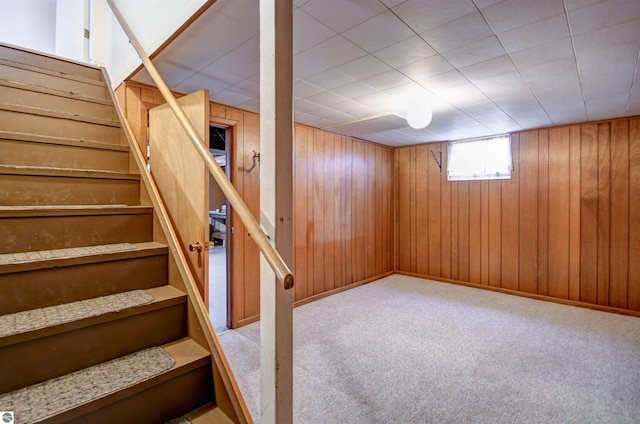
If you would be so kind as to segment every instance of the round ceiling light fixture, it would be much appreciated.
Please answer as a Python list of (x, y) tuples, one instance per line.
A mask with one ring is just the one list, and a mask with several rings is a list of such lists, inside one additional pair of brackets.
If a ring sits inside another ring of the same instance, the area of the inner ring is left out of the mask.
[(411, 128), (418, 129), (422, 129), (428, 126), (432, 119), (432, 112), (429, 106), (427, 101), (424, 99), (415, 99), (410, 105), (407, 112), (406, 119), (408, 124)]

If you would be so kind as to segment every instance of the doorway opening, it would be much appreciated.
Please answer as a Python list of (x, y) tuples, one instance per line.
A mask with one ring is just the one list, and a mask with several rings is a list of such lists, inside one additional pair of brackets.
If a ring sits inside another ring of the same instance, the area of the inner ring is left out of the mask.
[[(209, 240), (213, 243), (208, 252), (209, 256), (209, 312), (210, 318), (216, 332), (219, 333), (228, 330), (229, 278), (229, 260), (230, 256), (228, 231), (229, 213), (228, 201), (211, 174), (209, 176)], [(209, 150), (229, 178), (229, 169), (227, 162), (229, 145), (228, 141), (229, 129), (225, 127), (212, 124), (210, 128), (210, 141)]]

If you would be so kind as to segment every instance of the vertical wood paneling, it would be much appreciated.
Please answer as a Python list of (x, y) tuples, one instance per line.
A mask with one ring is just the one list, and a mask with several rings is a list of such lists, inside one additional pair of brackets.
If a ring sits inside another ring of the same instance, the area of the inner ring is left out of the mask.
[[(429, 189), (427, 194), (428, 202), (427, 206), (428, 214), (428, 267), (430, 275), (441, 275), (441, 193), (440, 170), (428, 149), (421, 149), (425, 151), (424, 160), (426, 161), (429, 185)], [(435, 150), (439, 150), (439, 145), (428, 145)]]
[[(249, 171), (253, 162), (252, 157), (252, 151), (260, 151), (260, 139), (259, 134), (260, 124), (258, 115), (244, 112), (241, 117), (244, 122), (243, 165), (244, 182), (243, 199), (255, 217), (260, 217), (260, 181), (259, 168), (255, 167)], [(245, 290), (244, 294), (245, 312), (245, 317), (253, 317), (259, 314), (260, 299), (260, 272), (258, 264), (260, 260), (260, 253), (258, 248), (246, 231), (243, 231), (244, 239), (244, 248), (243, 252), (244, 264), (244, 280)], [(231, 110), (227, 111), (227, 119), (233, 119), (237, 112)]]
[(539, 171), (538, 178), (538, 294), (544, 295), (548, 295), (548, 267), (549, 235), (548, 229), (549, 221), (549, 207), (548, 203), (549, 191), (549, 147), (548, 130), (539, 130), (538, 139), (538, 167)]
[(502, 253), (501, 242), (502, 213), (501, 184), (501, 180), (489, 181), (488, 187), (489, 191), (488, 195), (488, 242), (487, 246), (488, 262), (488, 284), (495, 287), (501, 287), (501, 275), (502, 271), (501, 260)]
[(306, 127), (307, 153), (309, 160), (307, 166), (307, 190), (306, 194), (307, 206), (307, 234), (306, 238), (307, 266), (307, 296), (314, 295), (315, 263), (314, 257), (316, 248), (315, 239), (316, 230), (314, 216), (314, 191), (316, 174), (314, 160), (313, 160), (315, 153), (313, 130)]
[(294, 259), (295, 263), (294, 274), (296, 279), (294, 288), (296, 301), (308, 297), (307, 284), (308, 280), (307, 253), (308, 238), (307, 197), (308, 156), (307, 149), (307, 129), (297, 125), (295, 129), (294, 164), (295, 168), (294, 179), (294, 235), (295, 239), (294, 248)]
[(549, 201), (548, 208), (548, 295), (555, 297), (569, 299), (569, 252), (570, 172), (569, 127), (563, 127), (550, 130), (549, 135), (548, 197)]
[(343, 147), (344, 167), (342, 172), (344, 196), (343, 200), (344, 210), (343, 224), (344, 222), (343, 237), (344, 264), (343, 262), (344, 276), (343, 283), (346, 285), (354, 282), (355, 280), (353, 269), (353, 260), (354, 262), (353, 249), (354, 229), (353, 222), (354, 210), (352, 201), (353, 197), (352, 193), (353, 183), (353, 143), (347, 139), (343, 139)]
[(455, 184), (458, 186), (458, 235), (459, 253), (458, 257), (459, 271), (459, 279), (463, 281), (471, 281), (470, 276), (470, 222), (469, 217), (470, 213), (469, 190), (470, 182), (460, 182)]
[(313, 294), (319, 294), (325, 291), (325, 264), (324, 260), (325, 256), (325, 221), (324, 200), (325, 178), (324, 170), (325, 140), (325, 133), (319, 130), (313, 129), (314, 151), (313, 205), (314, 243), (312, 247), (314, 260)]
[(469, 211), (468, 215), (469, 227), (469, 281), (474, 283), (481, 284), (481, 197), (481, 182), (474, 181), (469, 183)]
[[(440, 214), (441, 224), (441, 274), (443, 278), (451, 278), (451, 262), (452, 250), (451, 246), (452, 242), (451, 231), (452, 214), (451, 209), (451, 185), (446, 178), (446, 168), (439, 171), (441, 190), (441, 196), (440, 200), (441, 206)], [(439, 147), (441, 154), (441, 164), (446, 163), (447, 157), (446, 144), (442, 143)]]
[(598, 232), (598, 154), (597, 125), (593, 124), (582, 125), (581, 132), (581, 210), (580, 216), (581, 228), (581, 254), (580, 261), (581, 267), (580, 290), (580, 300), (589, 303), (597, 303), (597, 280), (598, 274), (597, 270), (598, 260), (597, 248)]
[(416, 241), (414, 254), (417, 256), (415, 269), (411, 271), (430, 276), (429, 269), (432, 253), (432, 248), (430, 244), (432, 240), (430, 232), (431, 226), (429, 206), (435, 202), (430, 197), (432, 187), (429, 182), (431, 175), (429, 171), (429, 167), (430, 153), (425, 145), (414, 148), (415, 156), (415, 178), (416, 228), (415, 235)]
[(612, 307), (627, 308), (627, 287), (629, 264), (629, 214), (624, 212), (629, 210), (629, 123), (626, 119), (612, 122), (611, 133), (611, 215), (610, 285), (609, 300)]
[(376, 235), (375, 216), (376, 212), (375, 197), (375, 145), (368, 143), (365, 150), (366, 160), (366, 184), (367, 188), (365, 204), (366, 230), (366, 247), (365, 278), (370, 278), (375, 275), (376, 259), (375, 251), (376, 241), (375, 243)]
[(629, 138), (630, 175), (629, 182), (629, 268), (628, 299), (628, 308), (634, 310), (640, 310), (640, 259), (640, 218), (640, 118), (630, 119)]
[(334, 185), (333, 192), (333, 197), (329, 199), (333, 209), (334, 223), (333, 245), (335, 253), (334, 256), (334, 287), (338, 288), (343, 286), (343, 273), (342, 269), (343, 259), (342, 229), (343, 225), (342, 209), (343, 189), (342, 185), (341, 170), (343, 169), (342, 138), (334, 135), (334, 157), (333, 180)]
[(324, 138), (324, 160), (323, 197), (323, 207), (322, 211), (324, 220), (324, 280), (323, 292), (335, 288), (335, 255), (336, 251), (335, 246), (335, 232), (334, 203), (336, 198), (335, 177), (335, 143), (333, 134), (326, 134)]
[(366, 225), (366, 221), (365, 217), (367, 213), (366, 208), (366, 184), (367, 180), (366, 169), (366, 150), (367, 146), (362, 142), (356, 142), (356, 150), (357, 154), (355, 159), (357, 176), (356, 180), (357, 184), (356, 199), (357, 203), (356, 216), (356, 237), (355, 237), (357, 249), (355, 253), (356, 255), (356, 281), (364, 280), (366, 275), (366, 241), (365, 237)]
[(520, 135), (516, 134), (511, 137), (512, 157), (514, 167), (511, 180), (501, 180), (501, 218), (502, 222), (501, 239), (501, 286), (507, 289), (518, 290), (519, 272), (519, 181), (520, 167), (519, 163), (520, 159)]
[(481, 237), (480, 244), (480, 283), (484, 285), (489, 285), (489, 205), (489, 181), (480, 181), (480, 233)]
[(610, 251), (609, 247), (610, 243), (610, 209), (611, 205), (610, 198), (610, 123), (602, 123), (598, 125), (598, 219), (597, 236), (598, 240), (597, 245), (598, 254), (597, 299), (597, 303), (603, 305), (609, 305), (609, 257)]
[(581, 252), (581, 237), (580, 235), (581, 225), (581, 131), (580, 126), (571, 126), (569, 129), (569, 141), (570, 147), (568, 168), (569, 172), (570, 185), (569, 194), (569, 300), (580, 301), (580, 280), (581, 272), (580, 268)]
[(519, 290), (530, 293), (536, 293), (538, 289), (538, 212), (538, 131), (528, 131), (520, 134), (520, 160), (519, 197)]
[[(427, 256), (431, 265), (433, 245), (438, 245), (440, 267), (422, 268), (418, 259), (419, 275), (458, 280), (553, 297), (640, 311), (640, 117), (520, 132), (511, 135), (514, 169), (511, 180), (475, 182), (447, 182), (444, 175), (433, 175), (428, 167), (426, 177), (421, 175), (420, 162), (433, 144), (396, 149), (398, 229), (397, 233), (399, 270), (413, 272), (411, 258)], [(416, 237), (417, 244), (402, 241)], [(421, 236), (427, 227), (427, 243)]]

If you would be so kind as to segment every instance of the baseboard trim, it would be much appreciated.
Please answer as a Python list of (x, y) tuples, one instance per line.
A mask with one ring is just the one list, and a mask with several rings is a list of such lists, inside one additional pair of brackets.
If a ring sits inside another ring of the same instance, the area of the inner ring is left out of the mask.
[(562, 299), (549, 296), (523, 292), (514, 290), (495, 287), (480, 284), (462, 281), (409, 272), (401, 271), (395, 271), (396, 274), (437, 281), (486, 290), (523, 297), (566, 305), (607, 312), (637, 317), (640, 317), (640, 311), (619, 308), (566, 299)]

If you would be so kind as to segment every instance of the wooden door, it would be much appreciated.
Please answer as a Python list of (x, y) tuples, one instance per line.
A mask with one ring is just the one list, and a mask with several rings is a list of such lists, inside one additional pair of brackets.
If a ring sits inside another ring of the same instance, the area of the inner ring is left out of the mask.
[[(167, 104), (149, 110), (150, 169), (175, 228), (181, 245), (198, 285), (205, 304), (208, 305), (208, 253), (205, 247), (209, 237), (209, 173), (181, 125)], [(201, 90), (176, 100), (180, 105), (208, 148), (209, 144), (209, 102), (207, 90)], [(203, 247), (199, 250), (190, 251), (189, 246), (198, 243)]]

